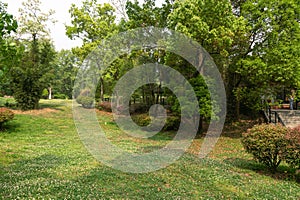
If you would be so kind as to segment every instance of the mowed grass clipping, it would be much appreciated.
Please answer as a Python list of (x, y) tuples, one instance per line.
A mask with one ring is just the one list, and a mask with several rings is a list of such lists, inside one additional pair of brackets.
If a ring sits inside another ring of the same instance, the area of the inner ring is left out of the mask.
[[(207, 159), (198, 159), (197, 154), (203, 138), (199, 137), (193, 143), (184, 156), (168, 167), (151, 173), (141, 174), (126, 173), (113, 169), (102, 164), (91, 156), (82, 144), (76, 131), (72, 116), (71, 101), (62, 101), (52, 100), (50, 101), (42, 101), (42, 110), (23, 113), (17, 112), (15, 119), (7, 124), (6, 131), (0, 133), (0, 198), (5, 199), (147, 199), (296, 199), (300, 199), (300, 185), (295, 180), (290, 169), (283, 165), (279, 168), (279, 172), (274, 175), (270, 173), (261, 165), (254, 162), (249, 155), (245, 153), (240, 142), (240, 136), (243, 124), (234, 124), (225, 128), (224, 133)], [(130, 152), (135, 152), (139, 151), (146, 152), (165, 145), (175, 134), (171, 132), (161, 133), (147, 142), (143, 142), (139, 139), (133, 138), (121, 132), (113, 121), (110, 113), (98, 112), (99, 123), (113, 143)]]

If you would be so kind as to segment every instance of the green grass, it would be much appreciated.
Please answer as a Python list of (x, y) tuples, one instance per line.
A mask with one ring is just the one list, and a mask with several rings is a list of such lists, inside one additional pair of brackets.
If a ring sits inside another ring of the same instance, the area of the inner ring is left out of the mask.
[[(196, 139), (187, 153), (176, 162), (168, 167), (151, 173), (141, 174), (124, 173), (106, 166), (97, 161), (87, 151), (81, 142), (75, 128), (73, 120), (70, 101), (63, 101), (54, 100), (50, 101), (42, 101), (42, 108), (49, 108), (39, 112), (29, 112), (25, 114), (17, 114), (14, 120), (6, 125), (6, 131), (0, 134), (0, 198), (5, 199), (119, 199), (300, 199), (300, 184), (296, 182), (292, 170), (283, 165), (279, 169), (278, 173), (272, 174), (263, 166), (254, 162), (249, 154), (245, 153), (240, 142), (240, 134), (244, 125), (231, 126), (227, 128), (212, 152), (207, 159), (199, 159), (196, 154), (201, 144), (202, 138)], [(122, 133), (113, 121), (111, 115), (99, 111), (98, 117), (101, 125), (113, 143), (131, 152), (148, 151), (152, 148), (163, 146), (174, 136), (172, 132), (160, 134), (149, 141), (143, 142), (139, 139), (134, 139)]]

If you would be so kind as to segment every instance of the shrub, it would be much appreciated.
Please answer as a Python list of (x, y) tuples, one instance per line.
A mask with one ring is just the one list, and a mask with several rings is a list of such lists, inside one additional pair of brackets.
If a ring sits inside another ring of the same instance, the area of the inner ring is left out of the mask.
[[(174, 130), (178, 130), (180, 123), (180, 117), (174, 116), (168, 116), (165, 124), (162, 130), (165, 131)], [(142, 126), (146, 126), (150, 124), (151, 123), (151, 119), (149, 115), (147, 114), (138, 114), (136, 115), (132, 115), (132, 119), (137, 125)]]
[(85, 96), (81, 96), (81, 95), (76, 99), (79, 104), (80, 104), (85, 108), (92, 108), (94, 101), (95, 100), (91, 97)]
[(287, 134), (285, 138), (287, 139), (287, 143), (288, 143), (286, 150), (285, 160), (290, 166), (295, 167), (300, 169), (300, 126), (290, 130)]
[(42, 98), (44, 99), (48, 99), (49, 95), (49, 93), (47, 89), (45, 88), (42, 92)]
[(67, 99), (68, 98), (67, 95), (59, 93), (55, 94), (53, 96), (54, 99)]
[(140, 114), (145, 113), (149, 110), (149, 107), (146, 105), (142, 103), (133, 103), (135, 104), (131, 104), (129, 108), (130, 113), (133, 114), (142, 113)]
[(3, 127), (3, 124), (13, 119), (14, 117), (14, 113), (10, 110), (6, 108), (0, 108), (0, 131)]
[(137, 115), (133, 115), (131, 116), (133, 121), (138, 125), (141, 126), (146, 126), (150, 124), (151, 123), (151, 119), (149, 115), (147, 114), (135, 114)]
[(15, 108), (17, 107), (17, 103), (16, 102), (13, 98), (8, 98), (6, 97), (2, 98), (4, 97), (0, 97), (0, 107)]
[(163, 128), (164, 131), (173, 130), (177, 130), (179, 129), (180, 121), (181, 123), (181, 118), (178, 116), (168, 116), (166, 122), (165, 126)]
[(84, 108), (92, 108), (94, 103), (94, 99), (91, 94), (91, 91), (89, 89), (85, 89), (81, 91), (79, 96), (76, 99), (77, 103), (81, 104)]
[(289, 129), (280, 125), (268, 124), (264, 124), (262, 125), (257, 125), (250, 129), (245, 133), (243, 135), (242, 142), (247, 152), (252, 154), (257, 161), (264, 164), (273, 171), (275, 171), (281, 162), (284, 158), (285, 153), (287, 144), (287, 139), (286, 141), (285, 136)]
[(103, 102), (99, 102), (97, 105), (97, 109), (102, 110), (108, 112), (112, 112), (111, 103), (112, 102), (105, 101), (101, 101)]

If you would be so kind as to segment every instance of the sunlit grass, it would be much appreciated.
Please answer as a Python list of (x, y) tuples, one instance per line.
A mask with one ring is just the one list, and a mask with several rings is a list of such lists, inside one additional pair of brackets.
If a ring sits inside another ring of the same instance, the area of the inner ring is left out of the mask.
[[(288, 168), (282, 166), (278, 174), (273, 175), (267, 171), (265, 167), (252, 161), (251, 156), (245, 153), (240, 142), (238, 126), (232, 130), (227, 129), (207, 159), (198, 159), (197, 154), (203, 138), (196, 139), (186, 154), (173, 164), (163, 169), (148, 174), (137, 174), (125, 173), (105, 166), (92, 157), (82, 144), (76, 131), (72, 116), (71, 101), (44, 101), (40, 104), (44, 111), (16, 114), (15, 119), (7, 124), (7, 131), (0, 134), (0, 196), (4, 199), (51, 199), (182, 199), (300, 199), (300, 186), (293, 177)], [(133, 138), (121, 132), (113, 121), (112, 117), (109, 113), (98, 112), (99, 123), (113, 143), (130, 152), (150, 151), (167, 143), (174, 133), (170, 132), (158, 135), (155, 139), (146, 141), (142, 139)]]

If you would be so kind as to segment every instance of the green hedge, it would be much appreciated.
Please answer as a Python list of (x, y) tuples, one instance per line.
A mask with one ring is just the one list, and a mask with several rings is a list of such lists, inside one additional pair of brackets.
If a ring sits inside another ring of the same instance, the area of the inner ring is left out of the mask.
[(76, 99), (77, 103), (81, 104), (84, 108), (92, 108), (94, 103), (94, 99), (91, 95), (91, 91), (89, 89), (85, 89), (81, 91), (79, 96)]

